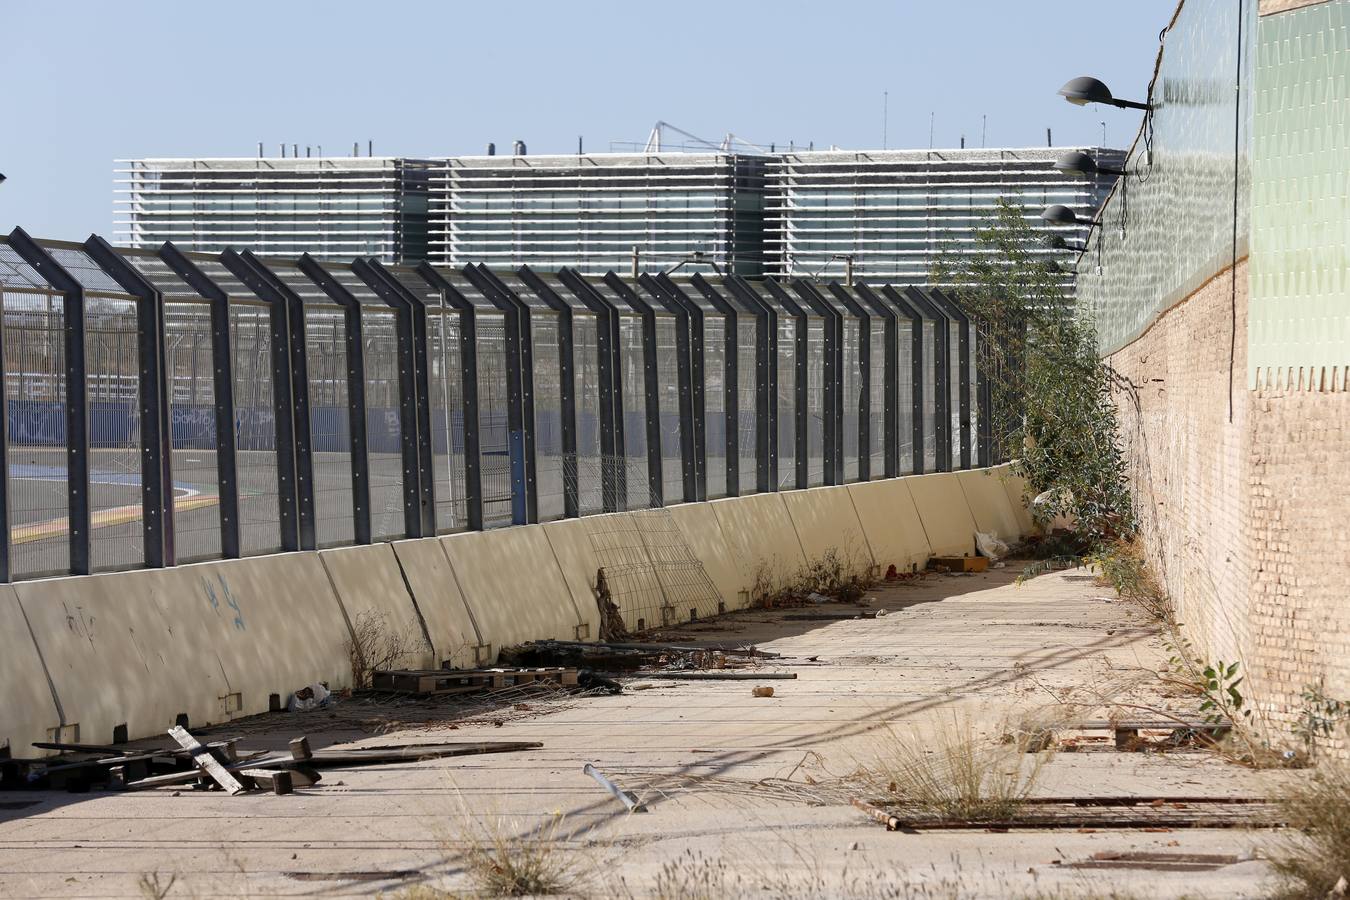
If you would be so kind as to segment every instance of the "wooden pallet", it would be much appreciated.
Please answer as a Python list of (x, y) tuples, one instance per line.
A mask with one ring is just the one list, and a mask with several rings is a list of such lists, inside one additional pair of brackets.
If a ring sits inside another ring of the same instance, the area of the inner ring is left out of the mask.
[(453, 670), (402, 670), (380, 671), (373, 673), (372, 686), (377, 690), (424, 695), (440, 695), (477, 692), (538, 683), (548, 683), (566, 687), (577, 685), (578, 674), (576, 669), (557, 667), (541, 668)]

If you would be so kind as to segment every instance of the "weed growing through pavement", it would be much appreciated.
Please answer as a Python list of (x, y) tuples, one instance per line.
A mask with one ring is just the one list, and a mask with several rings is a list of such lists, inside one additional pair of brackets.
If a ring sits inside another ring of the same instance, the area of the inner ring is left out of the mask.
[(969, 718), (954, 711), (949, 716), (936, 716), (929, 727), (919, 732), (902, 733), (888, 724), (873, 764), (867, 768), (873, 782), (891, 802), (909, 811), (942, 820), (970, 821), (1004, 820), (1013, 817), (1033, 792), (1044, 767), (1052, 756), (1042, 728), (1015, 728), (1002, 743), (979, 736)]
[(817, 593), (839, 603), (859, 603), (876, 582), (871, 564), (852, 547), (842, 551), (838, 548), (830, 548), (820, 556), (808, 562), (791, 575), (782, 578), (767, 562), (761, 561), (756, 573), (751, 593), (751, 608), (768, 609), (801, 606), (809, 602), (808, 595)]
[(1289, 900), (1307, 900), (1350, 895), (1350, 763), (1325, 764), (1309, 778), (1294, 785), (1281, 800), (1291, 826), (1300, 830), (1302, 834), (1287, 839), (1270, 855), (1272, 866), (1283, 881), (1275, 896)]

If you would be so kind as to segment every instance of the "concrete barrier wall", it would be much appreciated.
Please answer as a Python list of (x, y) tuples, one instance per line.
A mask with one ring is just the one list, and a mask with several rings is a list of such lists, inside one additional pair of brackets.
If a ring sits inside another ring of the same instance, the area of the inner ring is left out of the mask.
[(1021, 533), (1021, 527), (1003, 481), (1004, 472), (1000, 469), (961, 471), (957, 476), (966, 500), (979, 531), (993, 534), (1007, 542), (1012, 542)]
[(534, 639), (576, 640), (586, 624), (568, 586), (543, 526), (529, 525), (445, 536), (440, 539), (456, 575), (461, 589), (479, 627), (483, 641), (492, 647), (493, 654), (501, 648)]
[(847, 486), (834, 486), (787, 492), (781, 495), (808, 563), (833, 555), (847, 574), (866, 575), (876, 563)]
[(783, 499), (785, 493), (767, 493), (745, 497), (717, 500), (710, 503), (729, 547), (739, 575), (741, 590), (748, 591), (752, 603), (759, 589), (772, 590), (804, 569), (807, 561), (795, 527)]
[(975, 553), (974, 534), (978, 527), (964, 496), (957, 473), (938, 473), (905, 478), (933, 555), (961, 555)]
[(375, 544), (319, 551), (319, 558), (327, 574), (347, 623), (357, 640), (368, 665), (384, 668), (433, 668), (439, 665), (436, 649), (391, 544)]
[(122, 724), (131, 739), (163, 733), (182, 714), (195, 726), (267, 711), (272, 693), (284, 703), (293, 691), (319, 681), (337, 690), (351, 685), (352, 625), (364, 617), (382, 618), (392, 629), (418, 636), (429, 646), (401, 664), (470, 666), (492, 662), (501, 648), (537, 638), (596, 639), (595, 571), (616, 548), (653, 561), (634, 536), (660, 524), (662, 552), (693, 554), (729, 610), (751, 602), (758, 579), (785, 583), (832, 549), (862, 567), (922, 565), (930, 554), (973, 553), (976, 528), (1010, 539), (1027, 533), (1031, 525), (1016, 482), (1003, 471), (945, 473), (826, 488), (758, 495), (670, 507), (670, 522), (654, 523), (639, 512), (377, 545), (202, 563), (172, 568), (42, 580), (0, 587), (0, 745), (7, 741), (14, 756), (35, 755), (26, 745), (58, 735), (64, 740), (106, 744)]
[(883, 575), (892, 564), (901, 572), (913, 570), (924, 565), (932, 554), (922, 522), (907, 483), (908, 479), (900, 478), (848, 485), (848, 489), (863, 532), (866, 536), (875, 561)]
[(12, 757), (29, 757), (35, 755), (31, 742), (51, 740), (60, 723), (60, 717), (43, 663), (12, 585), (2, 585), (0, 589), (0, 691), (0, 748), (7, 748)]
[(458, 668), (466, 668), (489, 662), (490, 658), (441, 542), (435, 539), (396, 541), (391, 545), (403, 576), (414, 598), (431, 643), (437, 664), (445, 663)]

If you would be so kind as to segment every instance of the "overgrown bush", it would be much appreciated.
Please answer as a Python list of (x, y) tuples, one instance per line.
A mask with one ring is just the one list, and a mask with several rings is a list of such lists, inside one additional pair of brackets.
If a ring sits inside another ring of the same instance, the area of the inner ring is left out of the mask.
[(977, 231), (976, 243), (984, 253), (946, 253), (932, 271), (932, 282), (950, 286), (964, 308), (978, 319), (977, 357), (989, 383), (993, 410), (991, 426), (995, 448), (1029, 484), (1033, 497), (1032, 514), (1042, 525), (1063, 516), (1090, 547), (1133, 534), (1134, 521), (1114, 407), (1110, 395), (1111, 373), (1098, 357), (1095, 327), (1064, 293), (1059, 265), (1045, 256), (1043, 240), (1029, 225), (1025, 208), (1002, 199), (988, 226)]

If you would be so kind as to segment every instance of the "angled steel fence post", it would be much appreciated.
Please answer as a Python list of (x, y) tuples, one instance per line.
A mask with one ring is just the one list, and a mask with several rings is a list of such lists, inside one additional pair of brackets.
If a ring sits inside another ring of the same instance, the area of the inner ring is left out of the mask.
[(634, 290), (613, 272), (609, 272), (605, 277), (606, 282), (641, 316), (644, 366), (644, 382), (643, 386), (647, 420), (645, 424), (648, 476), (649, 504), (652, 508), (664, 506), (663, 467), (661, 449), (659, 373), (657, 367), (657, 345), (655, 309)]
[[(738, 314), (736, 308), (695, 273), (693, 284), (723, 317), (723, 417), (726, 490), (729, 497), (740, 496), (739, 453), (739, 415)], [(657, 277), (669, 293), (678, 293), (689, 303), (693, 304), (666, 273), (660, 273)]]
[[(847, 310), (859, 320), (859, 396), (856, 401), (858, 414), (858, 481), (870, 480), (871, 463), (870, 459), (871, 381), (871, 317), (867, 308), (856, 299), (851, 291), (836, 282), (830, 282), (828, 286), (831, 292)], [(847, 398), (843, 398), (845, 402), (852, 402)]]
[[(747, 306), (756, 311), (756, 426), (757, 490), (762, 493), (776, 489), (778, 478), (778, 448), (777, 357), (778, 351), (777, 310), (739, 275), (723, 276), (722, 284)], [(703, 283), (702, 277), (696, 274), (692, 277), (696, 284)]]
[(898, 342), (897, 315), (894, 309), (888, 306), (865, 284), (855, 281), (854, 291), (875, 315), (881, 317), (883, 324), (884, 343), (883, 364), (883, 402), (884, 406), (882, 426), (883, 434), (883, 476), (889, 479), (898, 476), (898, 450), (899, 442), (898, 419)]
[(912, 474), (923, 474), (925, 469), (924, 451), (925, 427), (923, 412), (923, 395), (925, 379), (925, 367), (923, 339), (923, 316), (905, 297), (901, 292), (888, 284), (881, 288), (881, 295), (911, 322), (911, 397), (907, 400), (912, 404), (911, 427), (912, 455)]
[(619, 327), (618, 323), (619, 311), (578, 272), (562, 268), (557, 274), (561, 282), (580, 300), (597, 314), (597, 359), (599, 370), (602, 509), (605, 513), (621, 510), (620, 497), (626, 507), (626, 481), (620, 481), (617, 461), (622, 455), (622, 396), (618, 341)]
[(226, 249), (219, 257), (220, 261), (251, 290), (271, 307), (271, 320), (274, 394), (277, 398), (276, 424), (282, 550), (311, 550), (317, 548), (313, 504), (313, 480), (311, 430), (305, 324), (302, 302), (247, 250), (241, 253)]
[(434, 460), (432, 453), (425, 302), (422, 297), (409, 290), (376, 259), (354, 259), (350, 267), (386, 304), (395, 309), (399, 332), (398, 347), (399, 363), (401, 452), (404, 471), (403, 486), (406, 533), (410, 536), (430, 536), (436, 533), (435, 511)]
[(958, 375), (959, 457), (960, 469), (970, 469), (972, 462), (972, 435), (970, 419), (971, 407), (971, 390), (970, 377), (972, 320), (954, 298), (937, 288), (930, 288), (925, 291), (929, 297), (956, 326), (958, 337)]
[[(464, 435), (466, 516), (470, 530), (483, 531), (483, 501), (481, 463), (476, 321), (472, 303), (462, 295), (430, 264), (424, 262), (417, 265), (415, 271), (431, 289), (439, 292), (445, 303), (459, 312), (463, 427)], [(371, 266), (366, 274), (360, 273), (369, 286), (383, 297), (403, 292), (404, 296), (411, 297), (412, 291), (405, 291), (399, 282), (380, 269)]]
[(156, 568), (173, 565), (175, 561), (174, 547), (173, 484), (171, 469), (172, 438), (166, 360), (164, 301), (161, 293), (101, 237), (92, 234), (83, 246), (88, 256), (129, 294), (136, 298), (141, 460), (142, 526), (145, 568)]
[(809, 326), (807, 312), (785, 289), (772, 279), (765, 279), (765, 286), (794, 320), (794, 447), (795, 487), (800, 490), (809, 487), (809, 388), (808, 367), (809, 345)]
[(931, 301), (925, 292), (915, 286), (905, 287), (905, 296), (924, 316), (933, 320), (935, 341), (933, 368), (935, 379), (935, 420), (936, 472), (952, 471), (950, 356), (949, 317)]
[(364, 545), (372, 543), (372, 535), (365, 379), (364, 336), (360, 302), (313, 258), (304, 253), (297, 266), (338, 305), (344, 310), (344, 337), (347, 377), (346, 381), (351, 464), (352, 503), (355, 543)]
[(536, 439), (534, 418), (532, 333), (528, 306), (510, 291), (482, 273), (478, 267), (468, 263), (460, 272), (476, 288), (503, 314), (506, 326), (506, 355), (508, 378), (508, 422), (510, 459), (513, 487), (513, 524), (538, 523)]
[(89, 493), (89, 444), (84, 295), (83, 286), (42, 247), (23, 230), (16, 227), (8, 237), (10, 246), (53, 287), (62, 294), (64, 337), (64, 371), (66, 387), (67, 498), (69, 566), (72, 575), (89, 574), (91, 565), (90, 534), (92, 524)]
[[(676, 325), (676, 350), (681, 447), (683, 501), (688, 502), (706, 498), (706, 483), (702, 420), (702, 366), (694, 364), (693, 318), (687, 306), (674, 298), (650, 274), (642, 273), (637, 280), (650, 296), (674, 317)], [(697, 329), (701, 335), (701, 319)], [(702, 346), (700, 337), (698, 347)]]
[[(577, 418), (575, 388), (575, 348), (573, 308), (527, 266), (521, 266), (516, 273), (544, 303), (557, 313), (559, 324), (559, 367), (561, 422), (561, 448), (563, 459), (564, 518), (576, 518), (580, 515), (579, 486), (577, 467)], [(505, 287), (493, 272), (484, 268), (482, 272), (496, 283)]]
[[(0, 382), (0, 583), (9, 583), (12, 579), (11, 536), (9, 497), (9, 423), (8, 392)], [(0, 376), (7, 372), (5, 354), (6, 331), (3, 292), (0, 292)]]
[(167, 242), (158, 249), (158, 257), (194, 290), (208, 300), (210, 309), (215, 437), (222, 556), (228, 559), (239, 558), (242, 554), (240, 532), (232, 342), (230, 329), (229, 298), (226, 292), (175, 246)]
[(821, 316), (824, 322), (824, 395), (825, 406), (824, 439), (824, 472), (826, 486), (844, 484), (842, 441), (842, 315), (817, 292), (814, 285), (802, 279), (795, 279), (792, 286), (805, 303)]

